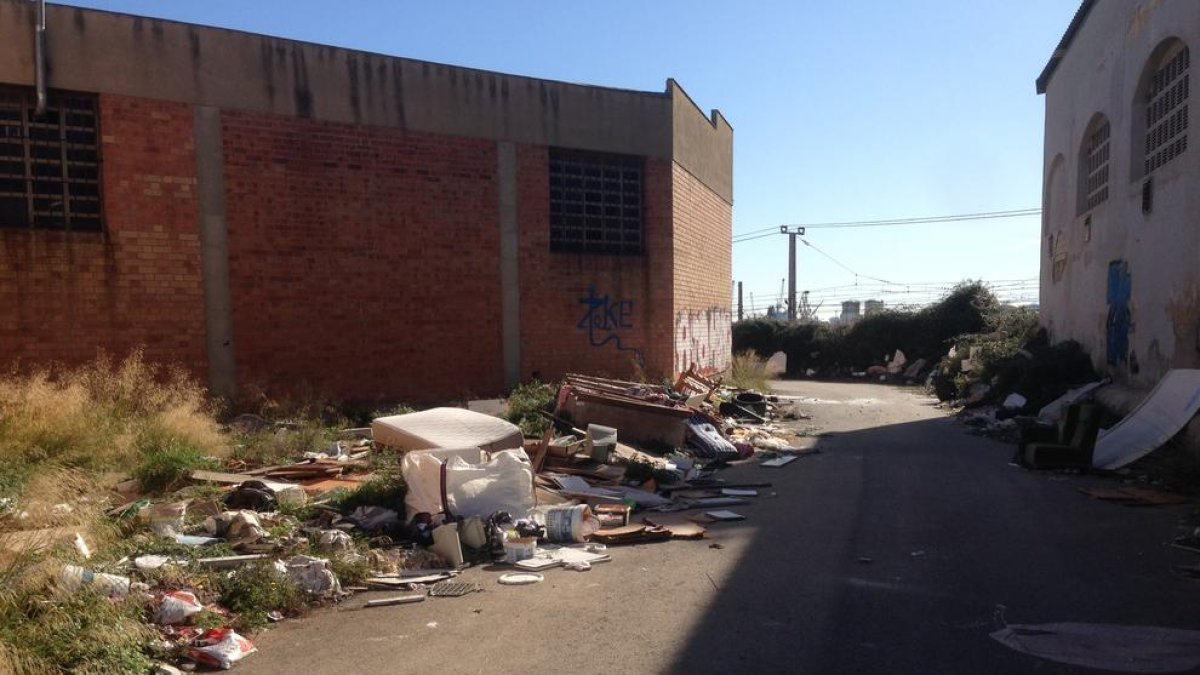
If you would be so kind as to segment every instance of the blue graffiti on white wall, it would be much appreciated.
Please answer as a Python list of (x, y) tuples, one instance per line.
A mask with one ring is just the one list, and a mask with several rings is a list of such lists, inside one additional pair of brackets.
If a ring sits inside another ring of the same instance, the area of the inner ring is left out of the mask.
[(1107, 297), (1108, 313), (1106, 322), (1107, 342), (1107, 364), (1112, 365), (1129, 362), (1129, 336), (1132, 320), (1130, 307), (1131, 293), (1131, 277), (1127, 263), (1124, 259), (1110, 262), (1108, 273)]
[(590, 345), (594, 347), (602, 347), (611, 343), (619, 350), (631, 352), (639, 365), (645, 365), (641, 351), (634, 347), (629, 347), (622, 344), (620, 332), (633, 328), (632, 314), (634, 305), (633, 300), (612, 297), (608, 294), (598, 295), (594, 287), (589, 287), (587, 295), (578, 299), (579, 303), (585, 306), (586, 310), (577, 324), (578, 329), (586, 331)]

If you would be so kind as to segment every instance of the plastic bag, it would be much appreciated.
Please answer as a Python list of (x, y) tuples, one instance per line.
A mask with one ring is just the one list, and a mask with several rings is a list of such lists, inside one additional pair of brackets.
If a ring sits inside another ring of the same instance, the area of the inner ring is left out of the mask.
[(164, 595), (154, 618), (155, 623), (162, 625), (172, 625), (185, 622), (188, 618), (202, 611), (203, 607), (194, 594), (186, 591), (174, 591)]
[(187, 657), (202, 665), (228, 670), (237, 662), (246, 656), (257, 651), (253, 643), (238, 634), (229, 628), (220, 628), (207, 631), (200, 636), (193, 645), (186, 650)]
[(524, 517), (536, 504), (533, 483), (533, 468), (524, 450), (505, 450), (491, 454), (487, 462), (471, 463), (458, 456), (451, 457), (444, 461), (428, 453), (412, 452), (405, 455), (402, 465), (402, 471), (409, 488), (405, 501), (410, 517), (422, 512), (467, 517), (474, 516), (487, 517), (497, 511), (506, 511), (518, 517)]

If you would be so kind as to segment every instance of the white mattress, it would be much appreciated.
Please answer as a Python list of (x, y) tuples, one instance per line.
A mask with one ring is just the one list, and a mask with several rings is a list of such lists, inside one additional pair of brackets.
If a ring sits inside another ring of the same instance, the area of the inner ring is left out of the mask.
[(1092, 464), (1097, 468), (1111, 470), (1125, 466), (1163, 445), (1191, 421), (1200, 409), (1200, 369), (1175, 369), (1169, 371), (1139, 406), (1112, 428), (1100, 434), (1095, 446)]
[(373, 439), (378, 443), (402, 450), (419, 450), (437, 448), (478, 448), (487, 452), (493, 452), (506, 449), (519, 449), (523, 447), (523, 434), (517, 426), (499, 418), (459, 408), (436, 408), (425, 411), (375, 419), (372, 424)]

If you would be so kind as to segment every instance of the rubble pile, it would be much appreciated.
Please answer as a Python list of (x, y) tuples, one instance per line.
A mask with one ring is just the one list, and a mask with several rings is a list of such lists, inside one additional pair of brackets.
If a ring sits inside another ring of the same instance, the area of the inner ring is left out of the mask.
[[(158, 636), (151, 648), (162, 672), (201, 667), (227, 669), (256, 650), (247, 634), (311, 607), (344, 602), (359, 592), (383, 590), (399, 594), (368, 600), (364, 609), (416, 603), (428, 596), (458, 596), (480, 590), (480, 584), (461, 581), (460, 572), (469, 565), (487, 565), (501, 585), (536, 584), (555, 569), (581, 572), (618, 558), (620, 546), (706, 538), (711, 524), (744, 518), (737, 511), (771, 483), (730, 483), (717, 475), (730, 462), (758, 462), (767, 467), (783, 466), (810, 451), (797, 447), (795, 436), (772, 420), (802, 417), (793, 404), (756, 392), (736, 391), (689, 369), (671, 387), (569, 374), (557, 389), (542, 437), (526, 437), (516, 425), (497, 417), (458, 408), (441, 408), (376, 418), (369, 428), (344, 430), (339, 440), (282, 464), (255, 467), (231, 460), (220, 470), (193, 470), (186, 487), (164, 495), (144, 495), (136, 481), (121, 483), (108, 516), (124, 536), (115, 553), (93, 556), (83, 536), (75, 536), (80, 562), (59, 569), (55, 585), (68, 595), (85, 592), (138, 602)], [(266, 421), (242, 415), (233, 424), (258, 430)]]

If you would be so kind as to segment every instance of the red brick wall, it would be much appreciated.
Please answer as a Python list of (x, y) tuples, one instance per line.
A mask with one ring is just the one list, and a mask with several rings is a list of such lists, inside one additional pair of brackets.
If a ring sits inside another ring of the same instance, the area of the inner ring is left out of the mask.
[(234, 341), (239, 387), (265, 387), (271, 391), (310, 390), (328, 396), (360, 399), (399, 398), (415, 401), (496, 394), (504, 387), (501, 345), (497, 160), (495, 142), (258, 114), (222, 111)]
[(686, 370), (693, 362), (706, 372), (721, 371), (729, 365), (731, 344), (732, 299), (731, 278), (732, 205), (723, 200), (678, 164), (672, 164), (673, 191), (674, 257), (674, 367), (676, 371)]
[(198, 376), (205, 376), (206, 369), (191, 107), (186, 105), (106, 95), (99, 99), (105, 232), (69, 233), (0, 229), (0, 364), (13, 361), (78, 363), (95, 358), (99, 349), (119, 357), (136, 347), (144, 347), (147, 359), (184, 364)]
[[(518, 219), (520, 224), (521, 372), (523, 380), (537, 374), (544, 380), (552, 380), (569, 371), (625, 378), (635, 375), (635, 362), (640, 355), (648, 376), (668, 375), (671, 368), (671, 184), (669, 162), (647, 159), (644, 184), (645, 255), (628, 256), (550, 253), (548, 153), (546, 147), (518, 146)], [(588, 297), (602, 302), (607, 301), (597, 312), (610, 308), (617, 326), (590, 327)]]

